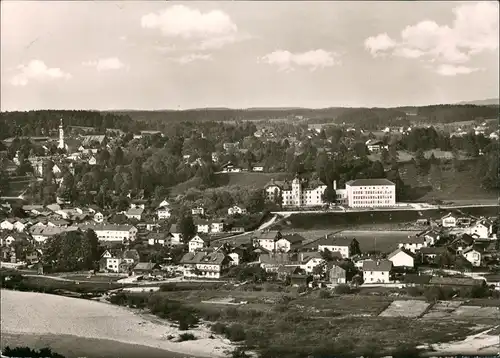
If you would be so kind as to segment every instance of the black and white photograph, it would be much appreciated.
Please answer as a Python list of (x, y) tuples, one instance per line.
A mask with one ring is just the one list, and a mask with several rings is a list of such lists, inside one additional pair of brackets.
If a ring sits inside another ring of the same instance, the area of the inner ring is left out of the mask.
[(500, 204), (499, 191), (500, 37), (498, 1), (64, 1), (0, 1), (0, 358), (371, 358), (500, 357)]

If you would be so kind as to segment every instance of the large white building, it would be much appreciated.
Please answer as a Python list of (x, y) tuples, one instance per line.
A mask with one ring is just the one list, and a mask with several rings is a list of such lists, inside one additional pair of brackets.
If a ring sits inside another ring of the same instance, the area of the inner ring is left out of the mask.
[(394, 183), (386, 179), (357, 179), (346, 182), (346, 187), (348, 203), (348, 207), (386, 207), (395, 206), (396, 202), (396, 187)]
[[(336, 192), (336, 200), (338, 205), (347, 205), (351, 207), (390, 207), (396, 205), (396, 190), (394, 183), (386, 179), (359, 179), (348, 181), (344, 189), (338, 189), (335, 180), (333, 186)], [(270, 201), (276, 201), (281, 199), (282, 206), (289, 207), (294, 207), (321, 206), (325, 204), (323, 200), (323, 194), (327, 187), (326, 185), (320, 182), (311, 182), (307, 183), (296, 177), (291, 183), (286, 181), (282, 182), (278, 182), (273, 180), (265, 186), (265, 191), (266, 199)]]
[(85, 230), (92, 229), (96, 234), (99, 240), (99, 241), (122, 242), (126, 240), (130, 241), (134, 241), (136, 237), (137, 233), (137, 229), (132, 225), (103, 224), (100, 225), (84, 224), (79, 226), (81, 230)]
[(275, 182), (273, 179), (265, 188), (266, 198), (271, 201), (274, 201), (281, 196), (282, 206), (293, 206), (297, 207), (308, 206), (320, 206), (324, 204), (322, 196), (327, 186), (319, 182), (311, 182), (307, 183), (296, 177), (291, 183), (287, 182)]

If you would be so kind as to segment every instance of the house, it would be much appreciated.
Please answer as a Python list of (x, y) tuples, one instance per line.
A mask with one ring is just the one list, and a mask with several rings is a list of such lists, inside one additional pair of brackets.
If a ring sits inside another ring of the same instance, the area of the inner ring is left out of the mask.
[(328, 234), (317, 242), (318, 247), (318, 251), (323, 251), (328, 250), (331, 252), (340, 252), (342, 258), (349, 258), (351, 255), (351, 249), (354, 239), (350, 238), (342, 237), (338, 237), (332, 234)]
[(44, 210), (44, 209), (43, 205), (23, 205), (22, 208), (23, 211), (32, 215), (37, 216), (41, 214)]
[(297, 264), (291, 260), (291, 256), (287, 253), (263, 253), (259, 255), (258, 261), (261, 268), (268, 272), (276, 272), (280, 266), (284, 265)]
[(230, 233), (235, 234), (243, 233), (245, 232), (245, 228), (243, 227), (237, 226), (233, 226), (230, 231)]
[(301, 246), (302, 244), (305, 240), (305, 238), (297, 234), (293, 234), (289, 235), (286, 235), (281, 237), (280, 239), (276, 241), (275, 246), (275, 250), (278, 252), (288, 252)]
[(148, 275), (152, 274), (154, 270), (158, 270), (160, 267), (158, 264), (150, 262), (138, 262), (133, 268), (133, 274), (136, 275)]
[(432, 229), (428, 230), (426, 230), (416, 235), (417, 236), (423, 237), (425, 240), (427, 248), (428, 247), (433, 246), (439, 241), (440, 237), (440, 233)]
[(146, 238), (148, 242), (148, 245), (155, 246), (153, 245), (170, 246), (172, 243), (172, 239), (173, 235), (170, 233), (166, 233), (152, 232), (147, 235)]
[(93, 220), (98, 223), (102, 223), (104, 220), (104, 215), (100, 212), (95, 212), (94, 217), (93, 215)]
[(202, 219), (198, 218), (194, 218), (194, 223), (196, 226), (197, 233), (203, 233), (208, 234), (210, 231), (211, 227), (211, 223), (209, 221)]
[(365, 260), (363, 263), (363, 269), (362, 267), (364, 283), (390, 283), (390, 273), (392, 269), (392, 262), (388, 260)]
[(52, 212), (56, 212), (61, 210), (61, 209), (60, 205), (56, 204), (50, 204), (46, 206), (46, 210), (47, 209)]
[(228, 215), (233, 215), (240, 214), (240, 215), (248, 213), (246, 208), (235, 205), (235, 206), (228, 208)]
[(233, 172), (241, 172), (241, 168), (238, 167), (234, 165), (230, 162), (226, 163), (227, 164), (222, 165), (222, 172), (226, 173)]
[(374, 140), (370, 139), (365, 143), (368, 149), (371, 153), (380, 151), (384, 148), (384, 144), (383, 142), (379, 140)]
[(126, 213), (125, 211), (125, 216), (129, 219), (141, 220), (144, 210), (144, 208), (143, 208), (137, 207), (139, 208), (130, 208)]
[(119, 257), (106, 250), (101, 256), (101, 258), (99, 261), (99, 267), (100, 271), (117, 273), (120, 272), (119, 267), (123, 260)]
[(403, 281), (403, 282), (406, 286), (411, 287), (427, 285), (429, 284), (431, 279), (434, 276), (430, 275), (410, 274), (405, 274)]
[(169, 232), (172, 236), (171, 241), (171, 245), (178, 245), (182, 243), (182, 234), (179, 229), (178, 230), (177, 224), (172, 224), (170, 227)]
[(442, 217), (441, 219), (441, 223), (443, 227), (456, 227), (457, 225), (457, 216), (453, 215), (452, 213), (448, 213), (448, 214)]
[(478, 248), (473, 247), (475, 246), (470, 246), (462, 251), (462, 254), (468, 262), (469, 261), (473, 266), (477, 267), (481, 266), (481, 262), (483, 251)]
[(458, 254), (461, 254), (464, 249), (474, 244), (474, 238), (468, 234), (464, 234), (452, 240), (447, 246)]
[(210, 226), (210, 232), (213, 233), (220, 233), (224, 232), (224, 224), (223, 220), (219, 219), (214, 221), (213, 221)]
[(252, 171), (255, 172), (263, 172), (264, 170), (264, 166), (261, 164), (257, 164), (252, 167)]
[(167, 206), (164, 206), (157, 208), (156, 213), (159, 220), (162, 220), (167, 219), (171, 217), (171, 211), (169, 207)]
[(64, 228), (69, 226), (70, 223), (67, 221), (63, 219), (49, 219), (47, 222), (47, 226)]
[(398, 248), (401, 248), (409, 251), (413, 253), (414, 253), (424, 247), (427, 247), (427, 242), (424, 236), (418, 236), (414, 235), (416, 236), (409, 236), (405, 239), (401, 240), (402, 241), (398, 244)]
[(88, 161), (88, 164), (93, 166), (97, 164), (97, 160), (95, 156), (91, 156)]
[(13, 229), (18, 232), (23, 232), (26, 228), (28, 226), (26, 221), (22, 220), (16, 220), (13, 225)]
[(232, 261), (230, 263), (231, 266), (238, 266), (240, 263), (240, 255), (236, 252), (232, 252), (227, 255), (231, 258)]
[(0, 237), (0, 246), (8, 246), (12, 245), (12, 243), (16, 241), (16, 238), (12, 235), (8, 235), (4, 237)]
[(15, 221), (14, 219), (4, 219), (0, 224), (0, 229), (3, 230), (7, 230), (11, 231), (14, 229), (14, 225)]
[(302, 252), (298, 254), (298, 259), (300, 266), (300, 268), (309, 274), (312, 274), (313, 270), (318, 266), (326, 262), (325, 261), (322, 257), (321, 253), (316, 251), (317, 252)]
[(414, 254), (411, 252), (403, 248), (399, 248), (394, 251), (388, 255), (387, 259), (392, 262), (393, 267), (406, 267), (413, 268), (414, 266)]
[(484, 219), (482, 219), (478, 221), (468, 229), (468, 234), (472, 236), (476, 236), (476, 237), (481, 239), (485, 239), (490, 237), (492, 233), (493, 224), (488, 220)]
[(191, 211), (192, 215), (204, 216), (205, 214), (204, 208), (202, 207), (195, 207), (197, 208), (192, 208)]
[(188, 252), (192, 253), (198, 251), (198, 250), (206, 247), (207, 245), (208, 247), (208, 242), (200, 237), (199, 235), (195, 235), (188, 243)]
[(424, 247), (417, 251), (417, 252), (420, 256), (420, 262), (423, 263), (436, 263), (436, 259), (441, 256), (446, 254), (449, 251), (447, 247)]
[(498, 274), (487, 274), (483, 276), (485, 279), (487, 284), (493, 286), (495, 290), (500, 290), (500, 275)]
[(45, 242), (47, 239), (56, 235), (59, 235), (66, 231), (67, 228), (51, 227), (48, 226), (46, 227), (33, 226), (30, 230), (31, 234), (33, 238), (36, 242), (41, 243)]
[(342, 284), (346, 284), (347, 282), (346, 274), (346, 270), (339, 266), (334, 263), (331, 262), (327, 264), (326, 272), (327, 270), (327, 279), (330, 284), (335, 285)]
[(302, 270), (299, 265), (281, 265), (277, 270), (277, 279), (280, 281), (286, 281), (292, 275), (297, 274), (301, 274)]
[(275, 251), (276, 249), (276, 243), (280, 238), (281, 240), (282, 234), (278, 231), (266, 231), (261, 233), (260, 234), (260, 235), (252, 238), (252, 240), (254, 247), (261, 247), (271, 252)]
[(170, 204), (165, 198), (158, 206), (159, 208), (164, 207), (169, 207), (170, 205)]
[(228, 268), (230, 264), (231, 258), (220, 251), (208, 253), (208, 252), (199, 251), (195, 253), (191, 252), (185, 254), (182, 258), (180, 262), (184, 269), (184, 277), (189, 278), (198, 277), (219, 279), (224, 270)]

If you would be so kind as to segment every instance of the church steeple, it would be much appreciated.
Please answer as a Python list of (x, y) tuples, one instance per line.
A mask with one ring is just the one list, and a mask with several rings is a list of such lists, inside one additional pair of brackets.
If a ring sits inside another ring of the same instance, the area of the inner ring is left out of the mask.
[(61, 149), (65, 149), (64, 136), (63, 121), (61, 117), (60, 121), (59, 130), (59, 139), (58, 148)]

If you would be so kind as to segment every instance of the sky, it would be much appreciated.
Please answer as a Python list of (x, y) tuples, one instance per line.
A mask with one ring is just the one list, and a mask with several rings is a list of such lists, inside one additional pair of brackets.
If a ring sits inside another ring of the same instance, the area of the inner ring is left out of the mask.
[(424, 2), (419, 1), (397, 2), (285, 2), (255, 1), (251, 2), (71, 1), (5, 1), (1, 1), (1, 98), (1, 111), (41, 109), (140, 109), (144, 110), (216, 107), (242, 108), (257, 107), (387, 107), (449, 103), (499, 97), (499, 6), (497, 2)]

